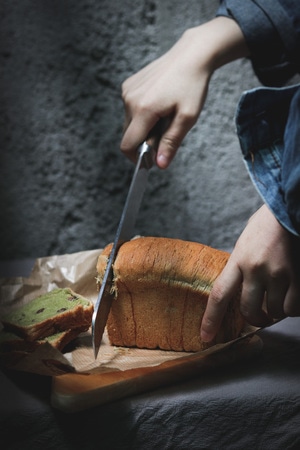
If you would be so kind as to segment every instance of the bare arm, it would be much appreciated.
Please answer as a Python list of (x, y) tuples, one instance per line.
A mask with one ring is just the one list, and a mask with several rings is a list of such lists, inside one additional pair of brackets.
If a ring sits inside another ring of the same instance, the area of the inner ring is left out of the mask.
[(162, 118), (167, 118), (169, 124), (160, 141), (157, 156), (157, 165), (161, 168), (166, 168), (170, 163), (185, 136), (197, 120), (203, 107), (205, 100), (211, 75), (219, 67), (235, 59), (248, 55), (248, 50), (242, 32), (234, 20), (224, 17), (218, 17), (203, 25), (187, 30), (176, 44), (165, 54), (132, 76), (123, 83), (123, 98), (125, 109), (125, 132), (121, 144), (122, 151), (134, 161), (136, 148), (146, 137), (155, 124)]

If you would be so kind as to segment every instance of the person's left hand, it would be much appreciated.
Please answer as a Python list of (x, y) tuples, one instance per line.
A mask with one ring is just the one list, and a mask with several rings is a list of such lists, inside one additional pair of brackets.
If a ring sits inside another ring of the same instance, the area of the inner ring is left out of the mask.
[(266, 205), (264, 205), (252, 216), (237, 242), (233, 251), (224, 269), (214, 283), (203, 319), (201, 329), (201, 338), (208, 343), (214, 338), (220, 326), (229, 302), (241, 289), (240, 304), (240, 309), (247, 322), (258, 327), (267, 325), (274, 319), (280, 319), (286, 316), (295, 316), (300, 315), (300, 281), (299, 276), (300, 272), (299, 265), (300, 254), (299, 249), (300, 243), (299, 239), (292, 235), (282, 227)]

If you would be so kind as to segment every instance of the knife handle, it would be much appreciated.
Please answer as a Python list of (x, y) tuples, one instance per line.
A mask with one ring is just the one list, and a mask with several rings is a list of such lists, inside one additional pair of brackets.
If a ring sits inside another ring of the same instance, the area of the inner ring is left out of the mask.
[(156, 149), (153, 145), (149, 144), (148, 145), (148, 141), (145, 141), (139, 146), (138, 151), (138, 163), (139, 167), (145, 168), (147, 169), (151, 169), (155, 162), (156, 153)]
[(143, 153), (144, 166), (148, 169), (152, 167), (155, 162), (157, 149), (159, 144), (159, 142), (163, 132), (166, 128), (167, 123), (165, 119), (160, 119), (156, 124), (150, 132), (145, 142), (140, 146), (138, 150), (139, 154)]

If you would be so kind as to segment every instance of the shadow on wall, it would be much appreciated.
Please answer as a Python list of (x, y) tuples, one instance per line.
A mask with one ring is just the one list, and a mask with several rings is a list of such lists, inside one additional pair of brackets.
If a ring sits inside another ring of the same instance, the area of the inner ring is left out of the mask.
[[(1, 153), (0, 195), (1, 209), (0, 234), (1, 260), (68, 253), (102, 247), (113, 239), (127, 192), (133, 166), (120, 152), (119, 147), (123, 124), (123, 107), (120, 93), (122, 81), (171, 46), (184, 29), (210, 19), (219, 2), (215, 0), (189, 0), (189, 9), (179, 0), (140, 0), (100, 0), (43, 0), (13, 0), (0, 3), (0, 65), (0, 131)], [(218, 101), (224, 98), (223, 84), (216, 82), (201, 120), (201, 128), (197, 128), (185, 142), (182, 150), (168, 171), (154, 171), (138, 222), (138, 233), (171, 236), (200, 241), (215, 246), (224, 246), (223, 235), (211, 233), (211, 212), (215, 212), (214, 223), (230, 220), (230, 211), (224, 211), (224, 202), (218, 196), (219, 175), (211, 170), (220, 156), (209, 150), (210, 158), (206, 159), (206, 150), (225, 142), (222, 122), (229, 114), (230, 104)], [(235, 71), (235, 93), (242, 92), (245, 75), (242, 71)], [(226, 147), (237, 147), (233, 127), (226, 140)], [(209, 196), (203, 197), (201, 186), (205, 186)], [(238, 200), (243, 210), (244, 197)], [(228, 230), (235, 229), (235, 224), (230, 223)], [(215, 108), (214, 101), (222, 105)]]
[(132, 166), (119, 151), (119, 144), (122, 132), (123, 108), (120, 93), (121, 82), (142, 63), (131, 42), (139, 35), (139, 47), (143, 49), (143, 60), (153, 48), (151, 32), (155, 18), (155, 2), (141, 2), (138, 6), (132, 1), (113, 2), (109, 1), (27, 1), (19, 1), (4, 2), (0, 5), (2, 34), (0, 54), (1, 64), (0, 87), (1, 91), (0, 112), (1, 169), (0, 188), (2, 211), (0, 224), (1, 246), (1, 259), (37, 256), (95, 248), (104, 244), (113, 235), (119, 213), (118, 208), (122, 202), (127, 187)]

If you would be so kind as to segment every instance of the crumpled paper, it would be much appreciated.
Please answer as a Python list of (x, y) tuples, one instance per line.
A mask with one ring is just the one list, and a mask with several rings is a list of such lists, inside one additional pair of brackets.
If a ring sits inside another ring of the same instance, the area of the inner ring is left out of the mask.
[(15, 305), (19, 305), (23, 302), (28, 302), (39, 295), (57, 288), (69, 287), (76, 291), (82, 295), (92, 299), (97, 296), (97, 291), (95, 279), (97, 274), (96, 271), (96, 263), (101, 250), (97, 249), (98, 250), (86, 251), (70, 254), (39, 258), (36, 260), (29, 278), (18, 277), (14, 278), (4, 278), (0, 279), (0, 316), (5, 312), (5, 308), (11, 308)]
[[(91, 331), (82, 334), (66, 347), (71, 351), (63, 353), (46, 344), (42, 345), (32, 353), (14, 352), (2, 358), (2, 364), (11, 369), (44, 375), (55, 376), (70, 372), (78, 372), (91, 373), (116, 370), (125, 370), (140, 367), (154, 366), (166, 361), (183, 356), (188, 356), (187, 352), (178, 352), (115, 347), (110, 345), (105, 331), (97, 359), (95, 360), (92, 346)], [(30, 276), (26, 278), (21, 277), (0, 279), (0, 318), (12, 309), (28, 302), (39, 295), (57, 288), (69, 287), (94, 303), (97, 299), (96, 270), (97, 260), (101, 249), (70, 254), (40, 258), (36, 260)]]

